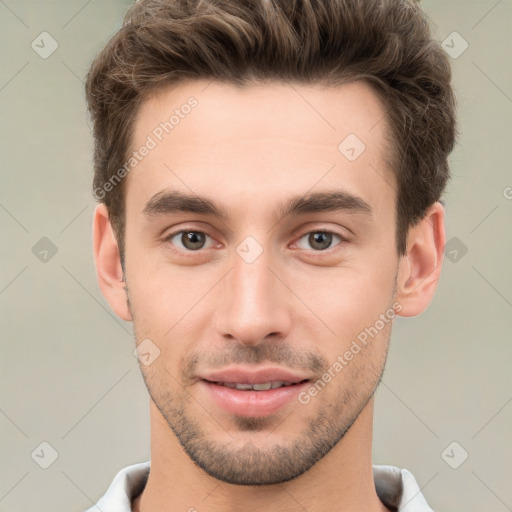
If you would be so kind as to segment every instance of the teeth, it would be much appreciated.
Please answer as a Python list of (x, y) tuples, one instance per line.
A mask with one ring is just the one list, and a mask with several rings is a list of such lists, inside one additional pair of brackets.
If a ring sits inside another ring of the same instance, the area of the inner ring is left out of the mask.
[(258, 391), (264, 390), (268, 390), (272, 388), (272, 383), (270, 382), (267, 383), (255, 384), (251, 387), (255, 390), (260, 390)]
[(272, 381), (274, 382), (271, 382), (271, 388), (273, 389), (284, 386), (288, 386), (292, 384), (291, 382), (276, 381)]
[(232, 389), (236, 388), (236, 384), (234, 383), (224, 383), (221, 382), (217, 384), (230, 388), (234, 388)]
[(240, 384), (236, 383), (235, 386), (236, 389), (241, 390), (248, 390), (252, 389), (252, 388), (251, 384)]
[(220, 382), (218, 384), (229, 388), (241, 390), (254, 390), (261, 391), (273, 389), (278, 388), (284, 386), (288, 386), (292, 384), (291, 382), (279, 381), (271, 381), (271, 382), (255, 384), (236, 383)]

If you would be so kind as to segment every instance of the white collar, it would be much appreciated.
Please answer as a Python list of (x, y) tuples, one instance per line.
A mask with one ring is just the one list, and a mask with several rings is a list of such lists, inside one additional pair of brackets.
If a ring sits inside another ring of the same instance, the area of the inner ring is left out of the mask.
[[(373, 470), (375, 484), (378, 496), (387, 507), (398, 512), (433, 512), (427, 503), (413, 475), (406, 469), (402, 469), (392, 466), (374, 465)], [(97, 503), (85, 512), (131, 512), (131, 500), (141, 493), (148, 479), (150, 467), (150, 461), (129, 466), (118, 472), (106, 493)]]

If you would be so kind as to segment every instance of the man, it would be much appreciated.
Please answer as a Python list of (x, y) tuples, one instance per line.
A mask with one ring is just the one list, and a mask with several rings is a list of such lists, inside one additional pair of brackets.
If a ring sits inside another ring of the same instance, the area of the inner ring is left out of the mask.
[(391, 466), (371, 466), (373, 398), (384, 368), (393, 319), (421, 314), (432, 300), (441, 272), (445, 239), (443, 206), (440, 199), (449, 176), (447, 160), (455, 139), (454, 103), (449, 65), (439, 45), (432, 40), (426, 20), (415, 1), (401, 0), (140, 0), (129, 9), (122, 27), (92, 64), (86, 87), (95, 136), (95, 195), (100, 201), (94, 216), (94, 253), (100, 289), (116, 315), (133, 323), (140, 366), (150, 396), (151, 460), (122, 470), (93, 511), (266, 511), (431, 511), (411, 473)]

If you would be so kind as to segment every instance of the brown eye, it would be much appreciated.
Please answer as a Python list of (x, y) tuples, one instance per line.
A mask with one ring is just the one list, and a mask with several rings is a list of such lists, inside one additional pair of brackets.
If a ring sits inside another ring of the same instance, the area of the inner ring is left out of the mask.
[(166, 240), (172, 244), (176, 246), (181, 250), (186, 251), (197, 251), (204, 248), (208, 235), (202, 232), (198, 231), (187, 230), (183, 230), (176, 233), (169, 235)]
[(205, 236), (203, 233), (195, 232), (183, 232), (181, 236), (181, 241), (184, 246), (188, 249), (193, 250), (201, 249), (204, 245), (205, 241)]
[[(324, 251), (332, 247), (333, 240), (337, 239), (342, 242), (347, 240), (339, 234), (328, 231), (314, 231), (309, 233), (308, 233), (301, 238), (298, 243), (299, 247), (306, 250), (311, 250), (311, 248), (315, 251)], [(301, 246), (299, 242), (306, 240), (308, 247)]]
[(308, 241), (313, 249), (323, 250), (327, 248), (331, 245), (332, 241), (332, 234), (321, 232), (313, 233), (309, 234)]

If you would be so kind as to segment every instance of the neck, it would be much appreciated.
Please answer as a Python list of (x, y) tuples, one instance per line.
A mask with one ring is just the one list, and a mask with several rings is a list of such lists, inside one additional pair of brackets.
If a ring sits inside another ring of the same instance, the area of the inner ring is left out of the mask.
[(292, 480), (281, 484), (258, 486), (233, 485), (215, 479), (194, 464), (183, 449), (155, 405), (151, 401), (151, 470), (146, 486), (142, 494), (133, 502), (134, 512), (161, 512), (175, 510), (195, 512), (234, 512), (242, 509), (246, 512), (271, 512), (278, 510), (285, 512), (318, 512), (328, 510), (341, 512), (345, 511), (364, 510), (368, 512), (383, 512), (388, 511), (377, 497), (374, 484), (371, 458), (372, 440), (373, 398), (339, 443), (309, 470)]

